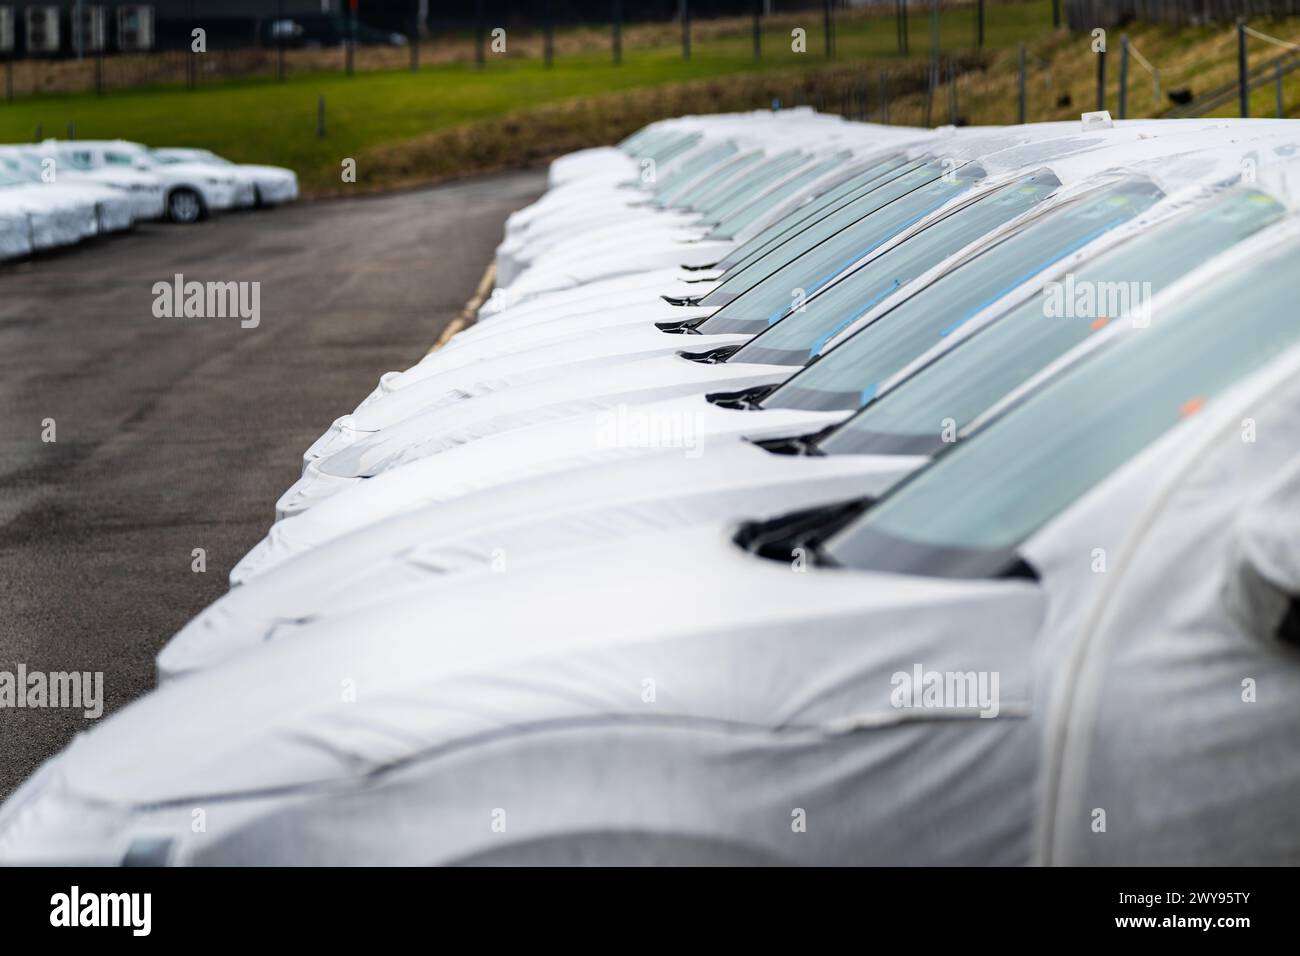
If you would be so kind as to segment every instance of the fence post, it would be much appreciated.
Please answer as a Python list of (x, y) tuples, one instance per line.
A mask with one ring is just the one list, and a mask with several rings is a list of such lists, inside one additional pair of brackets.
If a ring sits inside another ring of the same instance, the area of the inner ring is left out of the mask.
[(1127, 116), (1127, 90), (1129, 59), (1130, 51), (1128, 38), (1125, 34), (1121, 39), (1121, 54), (1119, 70), (1118, 111), (1118, 118), (1124, 120)]
[(909, 52), (909, 26), (907, 10), (907, 0), (896, 0), (899, 52), (906, 56)]
[(1060, 0), (1052, 0), (1052, 18), (1053, 28), (1057, 29), (1061, 26), (1060, 5)]
[(978, 0), (976, 15), (977, 18), (976, 23), (976, 48), (982, 50), (984, 39), (985, 13), (985, 4), (984, 0)]
[(1103, 48), (1097, 55), (1097, 99), (1096, 110), (1101, 111), (1106, 109), (1106, 96), (1105, 92), (1106, 76), (1106, 52)]
[(317, 116), (316, 137), (323, 138), (326, 134), (326, 103), (324, 95), (318, 95), (318, 101)]
[(1285, 117), (1283, 92), (1283, 68), (1280, 61), (1275, 61), (1276, 105), (1276, 118), (1283, 118)]
[(67, 125), (67, 139), (70, 141), (76, 141), (76, 125), (75, 120), (70, 120)]
[(930, 19), (930, 40), (932, 69), (938, 70), (940, 51), (940, 43), (939, 0), (931, 0)]
[(1238, 55), (1238, 74), (1240, 115), (1244, 118), (1249, 116), (1249, 86), (1248, 69), (1246, 24), (1244, 18), (1238, 18), (1237, 23)]
[(196, 27), (194, 16), (194, 5), (193, 0), (189, 0), (187, 8), (189, 27), (189, 50), (187, 56), (187, 88), (193, 90), (196, 86), (196, 68), (195, 53), (193, 47), (193, 31)]
[(753, 55), (756, 62), (761, 61), (761, 24), (762, 4), (763, 0), (753, 0), (752, 36), (753, 46)]
[(833, 36), (833, 15), (832, 11), (831, 0), (823, 0), (825, 44), (825, 56), (828, 60), (833, 58), (833, 49), (834, 45)]
[(483, 0), (476, 0), (475, 7), (475, 51), (476, 65), (481, 69), (485, 64), (485, 51), (484, 47), (485, 41), (484, 9)]
[(358, 30), (356, 0), (350, 0), (350, 13), (348, 23), (348, 37), (346, 49), (346, 73), (350, 76), (354, 74), (354, 59)]
[(410, 49), (410, 71), (417, 74), (420, 66), (419, 62), (420, 28), (418, 14), (412, 18), (412, 27), (409, 41)]
[(283, 12), (283, 0), (277, 0), (276, 13), (277, 80), (281, 82), (285, 81), (285, 68), (284, 39), (282, 34)]
[(950, 58), (947, 63), (948, 77), (949, 121), (949, 125), (956, 126), (958, 118), (958, 108), (956, 82), (956, 74), (953, 62)]
[(544, 64), (547, 69), (551, 68), (553, 59), (553, 0), (546, 0), (544, 8)]
[(1026, 65), (1026, 57), (1025, 44), (1020, 42), (1018, 52), (1018, 124), (1024, 124), (1026, 120), (1026, 79), (1025, 75)]
[(34, 142), (40, 142), (44, 139), (43, 132), (43, 124), (38, 123), (35, 128)]
[(882, 68), (879, 74), (879, 99), (880, 121), (881, 125), (888, 125), (888, 102), (886, 74)]
[(690, 58), (690, 25), (689, 0), (679, 0), (679, 18), (681, 22), (682, 40), (683, 60), (689, 62)]
[(621, 65), (622, 57), (621, 29), (622, 25), (622, 0), (612, 0), (613, 7), (612, 14), (613, 25), (612, 30), (612, 57), (614, 65)]
[(936, 68), (933, 63), (928, 70), (928, 77), (924, 121), (924, 127), (929, 128), (932, 124), (932, 114), (934, 91), (937, 81)]

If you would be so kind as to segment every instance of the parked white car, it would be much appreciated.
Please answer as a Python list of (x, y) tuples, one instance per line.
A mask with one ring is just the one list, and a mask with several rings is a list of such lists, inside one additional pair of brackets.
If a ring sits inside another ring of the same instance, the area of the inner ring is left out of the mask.
[(188, 224), (196, 222), (216, 211), (227, 210), (241, 205), (252, 206), (255, 192), (250, 182), (242, 182), (233, 172), (215, 165), (193, 162), (164, 164), (155, 159), (144, 145), (121, 140), (103, 141), (48, 141), (40, 148), (54, 155), (59, 163), (75, 171), (90, 172), (109, 169), (132, 169), (157, 176), (163, 183), (165, 191), (164, 210), (169, 221)]
[(0, 168), (12, 175), (29, 183), (46, 187), (49, 195), (93, 204), (95, 211), (96, 233), (102, 235), (129, 229), (134, 223), (134, 204), (130, 195), (121, 189), (107, 184), (74, 177), (66, 177), (61, 181), (55, 178), (51, 181), (43, 180), (39, 160), (21, 147), (0, 147)]
[[(1295, 544), (1274, 521), (1298, 505), (1300, 464), (1290, 423), (1300, 408), (1300, 325), (1291, 319), (1292, 282), (1282, 265), (1299, 252), (1294, 224), (1247, 242), (1165, 291), (1152, 328), (1107, 339), (1112, 356), (1083, 364), (1013, 405), (872, 507), (860, 501), (774, 521), (656, 534), (426, 584), (396, 602), (304, 626), (298, 635), (160, 689), (83, 734), (26, 782), (0, 810), (0, 860), (11, 863), (340, 864), (703, 862), (837, 864), (1286, 863), (1300, 856), (1300, 763), (1273, 759), (1261, 773), (1257, 748), (1291, 738), (1300, 676), (1285, 648), (1294, 638), (1284, 610), (1297, 592)], [(1215, 701), (1245, 673), (1282, 690), (1260, 708)], [(1103, 804), (1123, 840), (1095, 840), (1086, 808)], [(1228, 796), (1235, 811), (1230, 841), (1204, 833)], [(1255, 442), (1238, 439), (1243, 415), (1259, 424)], [(191, 827), (194, 806), (214, 807), (203, 829)], [(794, 812), (817, 824), (792, 829)]]
[(24, 176), (18, 176), (0, 167), (0, 214), (26, 217), (32, 251), (43, 251), (75, 244), (96, 234), (98, 230), (96, 207), (88, 198), (42, 189)]
[[(1025, 221), (1040, 206), (1068, 202), (1093, 184), (1091, 177), (1139, 160), (1157, 167), (1206, 143), (1206, 135), (1146, 134), (1137, 126), (1033, 144), (1026, 166), (1022, 143), (946, 172), (940, 162), (928, 163), (873, 190), (808, 229), (825, 238), (716, 311), (703, 310), (685, 335), (674, 335), (645, 322), (624, 328), (600, 325), (585, 336), (557, 332), (569, 319), (538, 323), (536, 336), (510, 330), (432, 355), (421, 365), (444, 370), (366, 404), (315, 444), (303, 475), (276, 504), (279, 517), (295, 515), (360, 480), (482, 437), (567, 416), (711, 391), (729, 391), (775, 383), (815, 357), (854, 322), (911, 294), (913, 280), (924, 279), (949, 261), (974, 254), (1004, 226)], [(986, 295), (1007, 282), (994, 273)], [(916, 356), (897, 352), (900, 363)]]
[[(192, 671), (291, 632), (289, 621), (305, 621), (390, 599), (423, 579), (490, 567), (496, 553), (519, 558), (609, 538), (751, 515), (767, 515), (816, 507), (853, 495), (878, 495), (946, 447), (943, 422), (951, 417), (954, 441), (996, 403), (1074, 349), (1083, 361), (1092, 355), (1091, 338), (1110, 325), (1084, 315), (1044, 324), (1041, 294), (1028, 290), (1006, 296), (988, 321), (927, 361), (851, 416), (853, 396), (870, 383), (871, 369), (853, 349), (833, 349), (815, 367), (831, 368), (836, 386), (812, 398), (797, 374), (769, 395), (735, 400), (682, 399), (647, 406), (628, 420), (660, 435), (653, 443), (600, 441), (619, 421), (614, 416), (521, 430), (486, 443), (490, 457), (455, 452), (442, 470), (417, 466), (382, 477), (360, 502), (349, 491), (327, 509), (281, 522), (237, 569), (238, 586), (178, 632), (159, 657), (160, 679)], [(1148, 282), (1153, 293), (1286, 215), (1286, 206), (1252, 187), (1183, 198), (1157, 223), (1139, 222), (1096, 254), (1079, 256), (1030, 286), (1071, 274), (1079, 284)], [(334, 513), (353, 516), (352, 529), (331, 538), (318, 523)], [(937, 294), (961, 275), (958, 270), (927, 287)], [(963, 305), (955, 296), (947, 314), (959, 316)], [(1028, 229), (1018, 237), (1028, 243), (1042, 237)]]
[[(252, 205), (256, 207), (274, 206), (294, 201), (298, 198), (298, 183), (296, 174), (290, 169), (275, 166), (251, 164), (236, 164), (206, 149), (186, 148), (154, 148), (149, 151), (152, 157), (165, 166), (185, 164), (197, 164), (215, 167), (231, 174), (244, 186), (252, 184)], [(241, 191), (241, 199), (247, 199), (247, 191)]]

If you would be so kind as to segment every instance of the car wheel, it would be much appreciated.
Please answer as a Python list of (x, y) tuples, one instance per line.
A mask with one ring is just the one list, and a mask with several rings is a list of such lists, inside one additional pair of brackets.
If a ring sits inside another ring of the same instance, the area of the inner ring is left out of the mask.
[(201, 218), (203, 211), (202, 201), (196, 191), (186, 188), (179, 188), (170, 193), (168, 199), (168, 218), (173, 222), (187, 224), (195, 223)]
[(253, 209), (263, 209), (268, 208), (268, 204), (265, 201), (259, 187), (255, 185), (254, 190), (254, 198)]

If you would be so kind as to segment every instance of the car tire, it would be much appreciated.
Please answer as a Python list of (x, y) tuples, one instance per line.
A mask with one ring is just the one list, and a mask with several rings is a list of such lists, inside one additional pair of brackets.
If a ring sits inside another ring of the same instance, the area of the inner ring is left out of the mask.
[(167, 204), (167, 216), (170, 222), (185, 224), (191, 224), (200, 220), (204, 214), (204, 208), (201, 198), (196, 191), (183, 187), (174, 190), (168, 195)]

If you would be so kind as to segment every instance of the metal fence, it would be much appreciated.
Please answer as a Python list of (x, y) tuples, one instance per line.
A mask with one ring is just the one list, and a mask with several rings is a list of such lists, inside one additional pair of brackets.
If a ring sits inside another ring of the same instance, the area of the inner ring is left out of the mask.
[[(851, 5), (845, 0), (540, 0), (456, 0), (455, 4), (398, 0), (381, 7), (373, 0), (361, 0), (353, 12), (347, 0), (325, 0), (340, 12), (329, 14), (294, 12), (304, 4), (283, 0), (254, 0), (236, 5), (216, 0), (155, 0), (151, 50), (118, 51), (115, 30), (122, 5), (103, 4), (110, 27), (104, 49), (86, 49), (76, 56), (65, 21), (57, 51), (37, 57), (0, 49), (4, 72), (3, 91), (9, 98), (50, 93), (100, 92), (169, 85), (201, 86), (204, 82), (240, 78), (276, 80), (298, 74), (413, 69), (446, 63), (490, 64), (498, 29), (509, 32), (509, 59), (528, 58), (562, 65), (568, 57), (610, 56), (617, 63), (643, 49), (679, 48), (683, 61), (719, 48), (752, 51), (756, 61), (774, 57), (778, 43), (789, 44), (791, 24), (807, 27), (807, 51), (812, 57), (837, 58), (837, 31), (872, 17), (892, 24), (881, 28), (891, 39), (886, 53), (926, 57), (931, 45), (927, 20), (933, 10), (972, 24), (956, 48), (973, 49), (982, 46), (984, 17), (995, 23), (1002, 10), (1024, 0), (883, 0)], [(203, 30), (203, 51), (192, 50), (191, 34)], [(66, 14), (74, 11), (73, 0), (64, 0)], [(26, 7), (0, 4), (21, 14)], [(846, 39), (846, 60), (855, 56)], [(319, 0), (306, 4), (319, 10)]]
[(1109, 28), (1131, 21), (1184, 26), (1230, 24), (1240, 17), (1280, 17), (1300, 13), (1300, 0), (1065, 0), (1067, 25), (1074, 31), (1085, 32), (1097, 27)]

